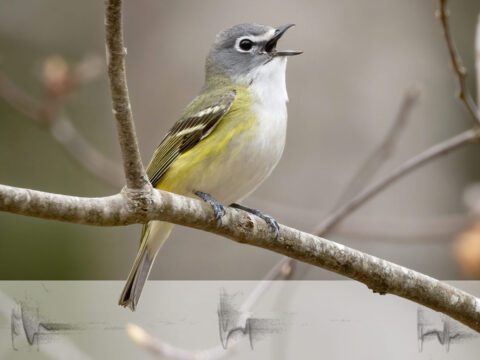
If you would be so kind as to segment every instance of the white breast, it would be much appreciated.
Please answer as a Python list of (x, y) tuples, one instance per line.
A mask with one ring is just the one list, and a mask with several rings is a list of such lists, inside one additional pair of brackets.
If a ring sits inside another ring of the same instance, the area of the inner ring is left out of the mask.
[(285, 79), (286, 65), (287, 59), (278, 57), (260, 68), (251, 86), (252, 93), (254, 94), (254, 110), (258, 115), (258, 127), (256, 139), (252, 145), (258, 147), (259, 151), (259, 166), (265, 167), (258, 170), (264, 175), (260, 182), (264, 180), (271, 172), (277, 164), (283, 152), (285, 142), (287, 123), (287, 104), (288, 98)]
[(231, 202), (240, 201), (254, 191), (271, 173), (281, 158), (285, 144), (287, 121), (287, 109), (286, 104), (288, 100), (285, 77), (287, 59), (278, 57), (274, 59), (251, 74), (249, 79), (244, 79), (249, 82), (253, 98), (253, 109), (257, 114), (257, 128), (253, 134), (246, 134), (246, 140), (247, 146), (242, 150), (242, 154), (239, 158), (240, 162), (232, 163), (231, 170), (237, 177), (235, 181), (238, 185), (236, 189), (231, 189), (230, 195), (235, 198)]

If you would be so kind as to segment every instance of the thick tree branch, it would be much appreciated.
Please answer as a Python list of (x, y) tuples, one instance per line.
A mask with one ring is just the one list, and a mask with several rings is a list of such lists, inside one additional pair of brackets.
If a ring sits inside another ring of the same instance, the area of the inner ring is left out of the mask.
[(137, 207), (133, 198), (120, 194), (104, 198), (84, 198), (52, 194), (0, 185), (0, 210), (19, 214), (84, 224), (108, 226), (123, 225), (151, 220), (162, 220), (218, 234), (240, 243), (258, 246), (325, 269), (364, 283), (372, 290), (382, 294), (389, 293), (400, 296), (441, 312), (480, 332), (480, 300), (475, 297), (432, 278), (400, 266), (322, 238), (281, 225), (278, 239), (273, 237), (268, 226), (260, 219), (243, 211), (227, 208), (225, 216), (219, 225), (215, 220), (211, 207), (201, 201), (161, 191), (153, 191), (147, 208)]
[(449, 21), (449, 12), (447, 8), (447, 0), (439, 0), (439, 7), (436, 14), (441, 23), (444, 34), (444, 36), (447, 46), (452, 67), (458, 81), (459, 90), (458, 95), (459, 99), (463, 102), (467, 110), (477, 123), (480, 124), (480, 113), (467, 87), (466, 81), (467, 75), (467, 71), (463, 64), (460, 56), (457, 50), (450, 32)]
[(127, 187), (132, 189), (149, 191), (151, 187), (145, 172), (142, 162), (139, 150), (128, 92), (125, 64), (125, 57), (127, 53), (123, 40), (122, 17), (122, 0), (108, 0), (107, 3), (105, 20), (106, 28), (107, 60), (113, 108), (113, 112), (117, 121), (117, 128), (123, 161)]
[(435, 159), (445, 155), (452, 151), (470, 143), (477, 142), (480, 138), (480, 131), (477, 129), (470, 129), (453, 137), (433, 146), (421, 153), (408, 160), (383, 178), (368, 186), (356, 196), (347, 203), (334, 212), (317, 227), (315, 234), (323, 235), (329, 232), (342, 221), (352, 212), (362, 205), (374, 196), (402, 177), (408, 174), (414, 170)]

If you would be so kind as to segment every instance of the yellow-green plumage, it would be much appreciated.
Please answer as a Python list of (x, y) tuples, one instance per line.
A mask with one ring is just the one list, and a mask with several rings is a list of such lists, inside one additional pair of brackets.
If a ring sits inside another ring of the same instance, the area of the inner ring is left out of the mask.
[(255, 130), (255, 115), (251, 110), (251, 97), (246, 88), (236, 87), (236, 96), (229, 110), (223, 117), (211, 134), (187, 151), (179, 156), (156, 185), (156, 188), (184, 195), (190, 194), (197, 189), (192, 188), (197, 181), (199, 176), (204, 177), (212, 177), (211, 172), (218, 172), (218, 162), (223, 160), (220, 155), (230, 147), (232, 152), (231, 156), (235, 156), (235, 152), (241, 151), (240, 147), (235, 148), (239, 140), (238, 136), (242, 134), (247, 137), (249, 132), (253, 133)]

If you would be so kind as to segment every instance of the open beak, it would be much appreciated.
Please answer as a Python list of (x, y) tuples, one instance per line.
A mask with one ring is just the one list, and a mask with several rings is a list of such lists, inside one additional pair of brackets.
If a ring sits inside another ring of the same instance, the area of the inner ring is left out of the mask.
[(264, 48), (265, 52), (266, 52), (274, 57), (281, 56), (291, 56), (298, 55), (303, 53), (302, 51), (292, 50), (282, 50), (280, 51), (276, 49), (277, 42), (289, 28), (295, 26), (295, 24), (288, 24), (281, 26), (276, 29), (273, 37), (265, 44)]

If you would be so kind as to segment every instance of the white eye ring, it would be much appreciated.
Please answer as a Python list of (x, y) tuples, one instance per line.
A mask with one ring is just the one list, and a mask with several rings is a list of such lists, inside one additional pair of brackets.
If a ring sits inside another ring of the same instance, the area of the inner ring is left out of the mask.
[(252, 51), (254, 49), (255, 45), (255, 43), (251, 38), (247, 37), (238, 38), (235, 44), (235, 49), (240, 52), (244, 53), (248, 53)]

